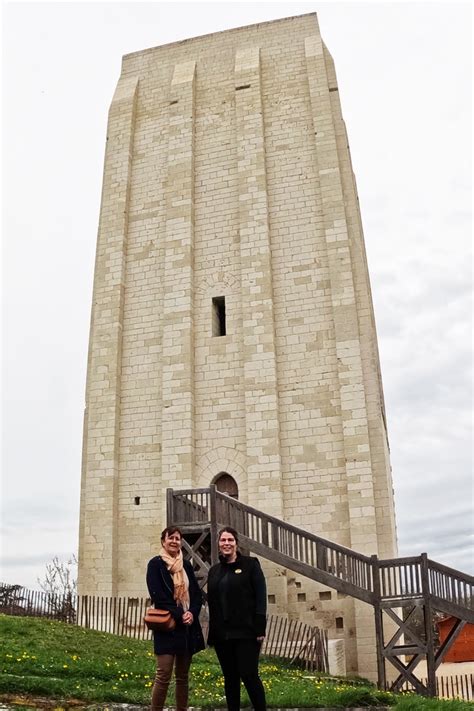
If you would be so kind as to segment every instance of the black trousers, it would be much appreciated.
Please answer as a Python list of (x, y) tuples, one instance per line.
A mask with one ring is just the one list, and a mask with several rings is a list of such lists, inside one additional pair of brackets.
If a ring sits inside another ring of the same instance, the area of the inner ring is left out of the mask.
[(257, 711), (266, 711), (266, 703), (264, 687), (258, 673), (258, 662), (261, 643), (253, 639), (235, 639), (215, 643), (215, 649), (224, 677), (224, 685), (228, 711), (240, 711), (240, 680), (243, 682), (253, 707)]

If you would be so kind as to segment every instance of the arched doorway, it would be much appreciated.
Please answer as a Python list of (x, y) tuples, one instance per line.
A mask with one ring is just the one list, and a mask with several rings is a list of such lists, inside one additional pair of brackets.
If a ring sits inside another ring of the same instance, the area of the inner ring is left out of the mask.
[(238, 499), (238, 486), (236, 481), (232, 476), (225, 472), (220, 472), (214, 479), (213, 483), (218, 491), (226, 494), (234, 498)]

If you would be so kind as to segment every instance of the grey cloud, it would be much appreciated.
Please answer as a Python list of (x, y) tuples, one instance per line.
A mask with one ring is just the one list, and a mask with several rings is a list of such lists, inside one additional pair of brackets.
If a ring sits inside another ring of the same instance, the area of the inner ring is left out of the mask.
[(60, 560), (67, 561), (71, 558), (71, 551), (60, 551), (56, 550), (46, 551), (28, 556), (22, 556), (21, 559), (16, 556), (8, 556), (2, 557), (1, 563), (3, 568), (7, 568), (12, 569), (17, 568), (21, 568), (25, 566), (30, 567), (37, 567), (39, 563), (43, 567), (57, 556)]
[(36, 500), (28, 499), (13, 499), (9, 501), (8, 508), (5, 508), (2, 513), (2, 526), (25, 531), (30, 530), (39, 525), (43, 531), (53, 531), (64, 526), (66, 524), (70, 524), (71, 519), (77, 520), (78, 501), (59, 501), (52, 496), (50, 501), (43, 499)]
[(460, 554), (474, 551), (473, 541), (474, 537), (473, 528), (473, 510), (463, 504), (456, 506), (456, 502), (447, 501), (445, 506), (440, 506), (435, 491), (431, 496), (427, 495), (418, 499), (418, 503), (413, 502), (411, 509), (407, 506), (399, 517), (399, 541), (401, 549), (408, 553), (419, 554), (426, 551), (432, 559), (440, 556), (444, 559), (446, 554)]

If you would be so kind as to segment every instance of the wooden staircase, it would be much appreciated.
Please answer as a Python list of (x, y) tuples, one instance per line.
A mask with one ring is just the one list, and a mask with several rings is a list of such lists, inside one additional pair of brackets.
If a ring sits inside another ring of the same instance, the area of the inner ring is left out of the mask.
[[(212, 486), (206, 489), (167, 490), (167, 523), (181, 527), (184, 535), (184, 549), (195, 565), (198, 577), (205, 583), (209, 566), (218, 560), (217, 531), (227, 525), (237, 529), (242, 546), (252, 552), (308, 578), (374, 606), (377, 647), (378, 680), (380, 688), (387, 688), (386, 661), (390, 662), (400, 674), (389, 687), (396, 692), (407, 682), (419, 693), (432, 696), (436, 695), (436, 669), (466, 622), (474, 623), (474, 577), (430, 560), (427, 555), (381, 560), (376, 555), (367, 556), (296, 527), (219, 492)], [(458, 618), (449, 636), (439, 649), (435, 650), (432, 619), (434, 609)], [(423, 609), (424, 633), (417, 636), (410, 627), (410, 618), (418, 607)], [(427, 663), (427, 681), (424, 685), (413, 671), (423, 657)], [(389, 616), (397, 630), (388, 640), (384, 639), (383, 615)]]

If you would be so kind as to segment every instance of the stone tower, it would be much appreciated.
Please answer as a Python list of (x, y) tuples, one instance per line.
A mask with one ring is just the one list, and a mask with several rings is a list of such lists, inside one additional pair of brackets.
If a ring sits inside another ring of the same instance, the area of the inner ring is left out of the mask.
[[(80, 525), (79, 589), (82, 594), (143, 596), (145, 563), (156, 550), (165, 520), (165, 488), (232, 486), (242, 501), (363, 553), (392, 558), (396, 553), (394, 507), (376, 334), (358, 200), (333, 63), (319, 32), (315, 13), (208, 35), (127, 55), (110, 108), (95, 273), (87, 381)], [(346, 635), (348, 668), (371, 675), (374, 665), (371, 609), (295, 575), (268, 567), (270, 609), (329, 627), (334, 637)]]

